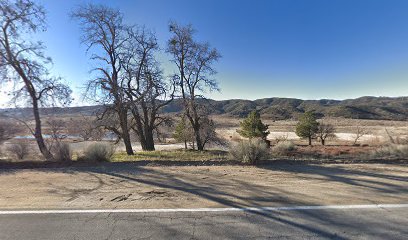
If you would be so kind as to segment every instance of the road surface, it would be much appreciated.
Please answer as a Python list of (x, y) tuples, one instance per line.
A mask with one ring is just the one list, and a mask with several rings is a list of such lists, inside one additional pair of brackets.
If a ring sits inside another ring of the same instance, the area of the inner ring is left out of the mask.
[(189, 239), (407, 239), (408, 233), (408, 204), (392, 204), (381, 206), (377, 205), (320, 207), (298, 207), (262, 209), (239, 209), (231, 208), (183, 210), (177, 209), (152, 211), (146, 210), (99, 210), (95, 212), (88, 210), (69, 211), (61, 210), (54, 211), (14, 212), (0, 211), (0, 240), (49, 239)]

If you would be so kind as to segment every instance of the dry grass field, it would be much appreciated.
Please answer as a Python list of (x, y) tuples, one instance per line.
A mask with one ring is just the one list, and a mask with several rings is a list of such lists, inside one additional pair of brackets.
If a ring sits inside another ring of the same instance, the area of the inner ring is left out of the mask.
[[(299, 138), (295, 133), (295, 126), (297, 122), (294, 120), (288, 120), (276, 121), (265, 118), (262, 120), (269, 125), (270, 134), (268, 138), (274, 146), (279, 141), (291, 141), (296, 145), (296, 149), (290, 153), (287, 157), (303, 158), (330, 158), (334, 157), (353, 158), (359, 158), (364, 155), (369, 155), (382, 147), (391, 143), (390, 136), (395, 140), (405, 144), (405, 140), (408, 135), (408, 122), (402, 121), (370, 120), (363, 120), (338, 118), (322, 119), (326, 123), (330, 123), (335, 126), (336, 132), (336, 137), (327, 140), (326, 146), (321, 146), (320, 142), (314, 141), (312, 147), (307, 146), (307, 141)], [(128, 157), (123, 154), (124, 148), (122, 143), (115, 144), (111, 141), (103, 140), (114, 145), (116, 153), (113, 159), (117, 161), (160, 160), (193, 160), (228, 159), (227, 153), (222, 155), (209, 153), (191, 153), (187, 154), (175, 151), (184, 147), (184, 143), (178, 143), (171, 137), (175, 127), (168, 127), (162, 130), (164, 137), (156, 145), (156, 151), (152, 153), (143, 153), (140, 146), (135, 138), (133, 146), (137, 153), (134, 157)], [(22, 132), (19, 133), (20, 137), (12, 139), (4, 143), (0, 148), (0, 158), (4, 161), (17, 161), (9, 153), (7, 149), (11, 144), (25, 142), (28, 146), (29, 152), (24, 161), (38, 160), (42, 160), (39, 154), (36, 146), (27, 129), (22, 128)], [(218, 115), (214, 115), (213, 118), (217, 127), (216, 131), (219, 136), (225, 139), (227, 143), (231, 143), (236, 142), (242, 139), (236, 131), (239, 127), (240, 119)], [(62, 130), (67, 137), (64, 141), (69, 143), (74, 155), (74, 160), (86, 148), (96, 141), (84, 141), (75, 134), (71, 134), (70, 131)], [(50, 127), (48, 124), (50, 120), (64, 121), (68, 124), (84, 118), (82, 116), (70, 115), (64, 115), (57, 118), (52, 118), (48, 117), (43, 120), (44, 126), (44, 134), (50, 134)], [(353, 145), (357, 129), (361, 129), (366, 133), (357, 141), (357, 145)], [(229, 146), (222, 146), (210, 145), (208, 149), (227, 151)]]
[[(336, 132), (336, 138), (332, 139), (327, 142), (328, 145), (348, 145), (353, 143), (357, 129), (358, 128), (362, 129), (367, 133), (359, 140), (359, 144), (380, 145), (388, 142), (389, 138), (387, 132), (395, 138), (408, 138), (408, 122), (404, 121), (374, 120), (347, 119), (345, 118), (329, 118), (327, 119), (322, 119), (325, 123), (329, 123), (335, 126)], [(300, 139), (295, 133), (295, 128), (297, 121), (293, 120), (287, 120), (275, 121), (267, 119), (263, 119), (264, 123), (269, 125), (270, 135), (267, 137), (272, 141), (280, 137), (286, 137), (290, 140), (294, 140), (299, 144), (306, 144), (307, 142)], [(218, 132), (226, 138), (239, 139), (240, 137), (236, 131), (239, 127), (239, 123), (242, 119), (233, 118), (218, 116), (214, 116), (214, 118), (219, 127)]]

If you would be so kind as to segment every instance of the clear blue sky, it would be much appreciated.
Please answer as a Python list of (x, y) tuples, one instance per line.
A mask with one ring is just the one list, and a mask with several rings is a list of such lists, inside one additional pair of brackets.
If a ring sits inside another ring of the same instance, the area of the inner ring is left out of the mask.
[[(399, 96), (408, 95), (408, 1), (388, 0), (258, 0), (239, 1), (235, 0), (173, 0), (169, 1), (143, 0), (96, 1), (119, 9), (124, 13), (126, 22), (147, 26), (155, 31), (163, 49), (169, 36), (167, 24), (171, 18), (183, 24), (191, 23), (198, 30), (197, 39), (208, 41), (222, 53), (223, 57), (216, 66), (218, 73), (217, 77), (222, 92), (208, 95), (216, 99), (228, 99), (233, 98), (254, 99), (266, 97), (294, 97), (306, 99), (317, 99), (324, 98), (339, 99), (352, 98), (366, 95), (377, 96)], [(54, 60), (53, 72), (63, 77), (70, 83), (77, 95), (83, 83), (88, 77), (88, 70), (92, 67), (79, 40), (79, 28), (75, 21), (70, 20), (68, 13), (76, 6), (87, 1), (71, 0), (67, 1), (39, 0), (48, 10), (49, 29), (41, 37), (49, 48), (47, 52)], [(164, 66), (168, 64), (165, 59)]]

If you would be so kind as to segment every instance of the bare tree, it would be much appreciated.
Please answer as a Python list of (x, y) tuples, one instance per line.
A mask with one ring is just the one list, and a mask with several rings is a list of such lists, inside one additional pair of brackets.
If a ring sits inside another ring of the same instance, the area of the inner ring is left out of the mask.
[(56, 148), (60, 145), (62, 141), (68, 137), (66, 133), (65, 134), (66, 128), (66, 123), (63, 121), (59, 119), (50, 119), (46, 121), (47, 125), (48, 125), (49, 137), (47, 140), (48, 150), (49, 148), (51, 152), (54, 148)]
[(283, 134), (275, 137), (275, 141), (277, 145), (278, 144), (281, 142), (285, 142), (288, 141), (289, 137), (288, 133), (284, 134)]
[(30, 149), (28, 144), (24, 142), (19, 142), (9, 145), (7, 148), (7, 150), (10, 155), (14, 155), (18, 160), (23, 160), (28, 154)]
[(98, 128), (102, 128), (106, 131), (111, 133), (116, 137), (115, 144), (119, 143), (122, 138), (122, 134), (121, 127), (119, 119), (117, 112), (113, 109), (112, 108), (108, 108), (102, 112), (100, 116), (97, 116), (97, 118), (95, 122), (95, 127)]
[[(121, 77), (123, 70), (121, 62), (121, 51), (123, 46), (127, 40), (126, 37), (127, 28), (122, 21), (122, 14), (117, 10), (102, 5), (89, 4), (81, 6), (70, 15), (79, 22), (83, 33), (81, 41), (87, 46), (87, 51), (94, 50), (90, 58), (100, 65), (91, 71), (96, 72), (96, 77), (87, 82), (87, 95), (93, 96), (98, 103), (104, 104), (105, 108), (99, 117), (100, 119), (105, 116), (107, 112), (116, 114), (120, 127), (115, 129), (115, 133), (123, 140), (128, 155), (133, 155), (133, 151), (129, 133), (130, 127), (128, 123), (128, 117), (129, 107), (126, 101), (126, 95), (123, 89), (123, 83)], [(112, 129), (115, 126), (106, 126), (106, 128)]]
[(10, 122), (12, 121), (0, 120), (0, 145), (6, 141), (11, 139), (14, 137), (18, 134), (22, 132), (20, 125)]
[(226, 141), (219, 137), (216, 132), (216, 127), (215, 122), (207, 117), (203, 117), (199, 120), (201, 120), (200, 126), (200, 135), (202, 139), (202, 147), (204, 148), (206, 144), (217, 144), (222, 146), (226, 146)]
[(70, 119), (70, 120), (67, 124), (67, 130), (70, 135), (76, 136), (80, 137), (83, 141), (89, 141), (92, 136), (92, 132), (94, 127), (93, 125), (93, 121), (83, 116), (81, 116), (81, 118)]
[(166, 121), (155, 129), (155, 136), (158, 142), (163, 143), (164, 141), (165, 143), (167, 138), (172, 137), (173, 133), (174, 125), (175, 123), (173, 118), (168, 114), (166, 114), (165, 117)]
[(35, 128), (30, 130), (34, 137), (42, 154), (46, 160), (54, 160), (53, 156), (47, 147), (44, 140), (42, 133), (41, 119), (39, 111), (39, 107), (49, 103), (53, 104), (57, 102), (64, 104), (69, 104), (71, 91), (66, 85), (60, 83), (59, 78), (50, 77), (47, 67), (51, 62), (50, 58), (45, 56), (44, 52), (45, 46), (40, 42), (34, 42), (30, 40), (30, 34), (45, 30), (45, 13), (43, 7), (30, 0), (20, 0), (14, 1), (0, 0), (0, 23), (1, 27), (0, 40), (0, 64), (1, 72), (5, 75), (4, 79), (9, 79), (14, 81), (16, 90), (13, 92), (15, 101), (21, 101), (21, 99), (27, 99), (32, 106), (35, 123)]
[(168, 26), (172, 36), (168, 42), (167, 51), (172, 55), (172, 62), (176, 65), (178, 72), (174, 75), (174, 79), (181, 91), (181, 97), (183, 101), (185, 114), (193, 128), (196, 140), (198, 150), (203, 150), (205, 144), (200, 131), (202, 122), (201, 118), (208, 115), (207, 109), (199, 102), (204, 98), (202, 93), (206, 91), (218, 90), (217, 82), (212, 77), (217, 73), (212, 65), (221, 57), (216, 48), (211, 48), (209, 44), (196, 42), (193, 38), (194, 30), (191, 25), (185, 26), (181, 26), (173, 22)]
[(67, 124), (67, 130), (70, 135), (75, 135), (80, 137), (84, 141), (93, 140), (98, 141), (102, 140), (105, 134), (105, 132), (103, 128), (97, 125), (98, 123), (93, 118), (84, 116), (82, 115), (83, 116), (73, 119), (71, 119)]
[(319, 139), (322, 145), (325, 145), (326, 141), (326, 139), (333, 138), (335, 137), (335, 128), (332, 124), (321, 122), (320, 122), (318, 126), (318, 129), (316, 134), (317, 138), (318, 139)]
[(355, 135), (353, 145), (356, 145), (359, 139), (365, 135), (369, 134), (369, 132), (367, 130), (360, 126), (360, 124), (359, 122), (355, 129)]
[(90, 139), (94, 141), (102, 141), (104, 138), (106, 134), (106, 131), (101, 127), (94, 127), (92, 130), (91, 134), (91, 138)]
[(49, 133), (50, 137), (47, 140), (48, 149), (52, 152), (55, 159), (55, 160), (62, 161), (71, 161), (72, 159), (72, 152), (68, 143), (64, 142), (64, 141), (68, 136), (66, 133), (67, 129), (66, 122), (62, 120), (58, 119), (51, 119), (47, 121), (47, 124), (49, 129)]
[(125, 69), (126, 74), (124, 75), (125, 83), (125, 91), (127, 95), (131, 113), (133, 117), (132, 128), (139, 138), (143, 150), (147, 151), (151, 151), (155, 150), (154, 141), (154, 132), (160, 125), (169, 121), (169, 118), (160, 115), (160, 110), (167, 105), (173, 100), (175, 89), (174, 83), (167, 81), (163, 78), (161, 70), (158, 63), (155, 58), (155, 54), (159, 49), (155, 35), (144, 28), (130, 28), (128, 31), (127, 44), (125, 44), (124, 53), (123, 69)]

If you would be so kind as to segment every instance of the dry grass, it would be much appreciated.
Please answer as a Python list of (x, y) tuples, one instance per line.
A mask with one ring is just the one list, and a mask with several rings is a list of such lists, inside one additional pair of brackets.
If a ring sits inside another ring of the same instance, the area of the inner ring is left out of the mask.
[(115, 151), (113, 146), (109, 144), (105, 143), (94, 143), (87, 147), (83, 153), (83, 155), (78, 157), (78, 160), (82, 160), (92, 162), (102, 162), (111, 161), (112, 158)]
[(219, 150), (211, 150), (199, 151), (179, 149), (180, 150), (173, 150), (151, 151), (144, 151), (136, 152), (134, 155), (130, 156), (124, 152), (114, 153), (112, 160), (114, 162), (137, 161), (145, 160), (162, 161), (197, 161), (220, 160), (227, 160), (227, 152)]
[(267, 146), (263, 140), (255, 139), (249, 139), (251, 140), (241, 141), (236, 144), (232, 145), (229, 152), (230, 152), (232, 160), (237, 160), (243, 162), (241, 163), (255, 164), (259, 161), (262, 160), (266, 160), (270, 156), (270, 152)]
[(272, 149), (272, 154), (275, 156), (287, 156), (291, 154), (296, 148), (296, 145), (291, 141), (284, 141), (277, 143)]
[[(306, 140), (298, 139), (294, 133), (296, 122), (295, 120), (274, 121), (267, 118), (262, 119), (269, 127), (270, 133), (269, 138), (275, 145), (277, 139), (284, 138), (289, 141), (291, 141), (297, 146), (295, 150), (283, 154), (283, 156), (306, 156), (311, 158), (334, 157), (346, 157), (344, 156), (357, 157), (372, 152), (383, 146), (387, 146), (391, 143), (388, 134), (390, 135), (395, 143), (402, 143), (408, 141), (408, 125), (406, 121), (364, 120), (337, 118), (325, 119), (336, 127), (336, 133), (340, 136), (336, 139), (331, 139), (327, 141), (326, 146), (321, 146), (316, 141), (313, 147), (306, 147)], [(216, 159), (227, 159), (227, 153), (222, 151), (207, 151), (201, 152), (178, 150), (169, 150), (172, 149), (182, 148), (182, 144), (168, 144), (158, 145), (157, 149), (162, 149), (161, 151), (147, 152), (139, 152), (140, 146), (134, 142), (134, 147), (138, 152), (133, 156), (128, 156), (124, 153), (120, 152), (114, 154), (113, 161), (161, 160), (198, 160), (202, 161)], [(217, 133), (226, 140), (232, 143), (239, 142), (243, 140), (236, 131), (239, 127), (239, 123), (242, 119), (217, 115), (212, 117), (215, 121), (217, 125)], [(0, 158), (5, 159), (11, 159), (6, 153), (7, 146), (23, 141), (27, 143), (30, 149), (30, 153), (25, 160), (43, 160), (43, 157), (39, 154), (37, 145), (33, 139), (11, 139), (3, 144), (2, 149), (4, 150)], [(77, 159), (91, 142), (75, 142), (75, 139), (67, 139), (73, 151), (73, 159)], [(357, 124), (361, 126), (371, 134), (364, 136), (358, 143), (362, 146), (352, 146), (352, 140)], [(64, 117), (57, 118), (68, 122), (70, 118), (74, 119), (78, 116), (64, 115)], [(116, 146), (118, 151), (123, 151), (124, 148), (122, 142)], [(44, 120), (44, 131), (47, 133), (48, 126)], [(173, 130), (168, 127), (166, 134), (171, 134)], [(29, 135), (29, 133), (24, 133), (20, 135)], [(169, 137), (165, 142), (169, 142)]]
[(396, 158), (407, 159), (408, 157), (408, 145), (394, 144), (390, 144), (390, 145), (379, 148), (369, 153), (369, 158)]
[[(369, 133), (361, 138), (358, 143), (379, 146), (389, 143), (389, 138), (387, 135), (387, 131), (396, 139), (408, 139), (408, 125), (406, 121), (371, 120), (350, 119), (340, 118), (327, 118), (323, 120), (335, 126), (338, 138), (334, 139), (329, 139), (326, 144), (329, 145), (352, 145), (356, 131), (356, 127), (359, 126), (363, 130)], [(293, 120), (286, 120), (274, 121), (267, 118), (263, 118), (262, 121), (269, 125), (269, 131), (272, 133), (267, 137), (274, 142), (277, 138), (288, 135), (288, 140), (292, 140), (295, 144), (304, 145), (307, 141), (298, 139), (294, 133), (297, 121)], [(243, 119), (220, 116), (214, 116), (214, 119), (218, 127), (217, 132), (223, 137), (228, 140), (235, 141), (241, 140), (240, 136), (235, 132), (239, 127), (239, 123)]]
[(361, 156), (376, 150), (379, 147), (365, 146), (326, 146), (317, 145), (313, 146), (297, 146), (295, 151), (292, 152), (291, 155), (299, 158), (318, 159), (329, 159), (344, 158), (351, 159), (360, 158)]

